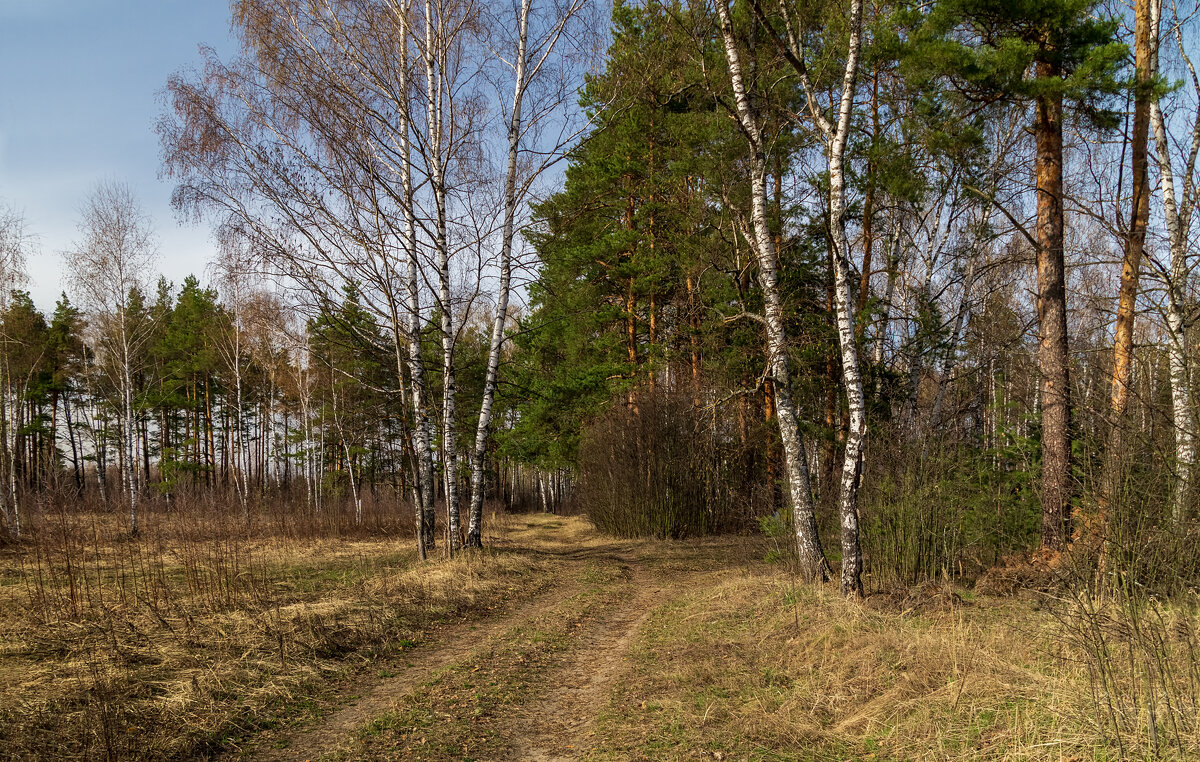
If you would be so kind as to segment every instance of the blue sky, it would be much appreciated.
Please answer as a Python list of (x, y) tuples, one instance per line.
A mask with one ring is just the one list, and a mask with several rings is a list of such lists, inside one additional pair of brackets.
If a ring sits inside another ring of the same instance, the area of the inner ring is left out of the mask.
[(188, 272), (202, 275), (212, 250), (207, 227), (179, 226), (169, 205), (171, 184), (159, 178), (159, 148), (153, 125), (162, 108), (159, 94), (171, 72), (199, 63), (198, 46), (202, 42), (227, 55), (233, 48), (228, 26), (229, 10), (226, 0), (0, 0), (0, 198), (24, 213), (29, 231), (38, 237), (37, 251), (29, 258), (30, 290), (39, 306), (49, 309), (62, 289), (60, 252), (77, 239), (77, 211), (95, 183), (108, 178), (129, 183), (153, 221), (161, 243), (160, 271), (177, 284)]

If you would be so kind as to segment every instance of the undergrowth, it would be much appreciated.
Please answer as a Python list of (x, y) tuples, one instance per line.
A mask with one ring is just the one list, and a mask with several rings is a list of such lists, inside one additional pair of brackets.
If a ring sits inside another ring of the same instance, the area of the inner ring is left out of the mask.
[(436, 624), (482, 613), (502, 599), (528, 595), (549, 579), (549, 562), (505, 549), (506, 518), (490, 516), (488, 550), (417, 564), (405, 526), (403, 504), (392, 508), (394, 519), (381, 512), (370, 529), (345, 525), (338, 533), (308, 532), (273, 521), (266, 509), (253, 515), (248, 527), (239, 510), (176, 502), (169, 513), (147, 510), (141, 532), (131, 536), (116, 513), (61, 508), (36, 517), (23, 542), (7, 547), (0, 558), (0, 749), (13, 758), (143, 759), (203, 755), (228, 747), (255, 730), (291, 721), (330, 680), (364, 669), (377, 659), (424, 640)]

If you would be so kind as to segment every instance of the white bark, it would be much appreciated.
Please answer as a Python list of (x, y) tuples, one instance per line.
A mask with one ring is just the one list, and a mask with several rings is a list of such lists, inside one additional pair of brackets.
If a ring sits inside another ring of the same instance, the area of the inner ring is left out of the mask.
[(314, 477), (312, 451), (313, 430), (310, 400), (310, 388), (308, 383), (307, 362), (301, 367), (301, 357), (296, 357), (298, 394), (303, 425), (303, 451), (304, 473), (306, 492), (306, 504), (311, 510), (316, 508), (314, 488)]
[(249, 489), (248, 474), (250, 459), (244, 440), (245, 417), (243, 387), (243, 355), (242, 336), (244, 316), (243, 283), (245, 265), (242, 248), (247, 242), (230, 237), (223, 240), (224, 259), (221, 263), (221, 276), (226, 288), (226, 300), (232, 308), (232, 333), (229, 344), (224, 344), (221, 348), (234, 380), (234, 429), (231, 443), (233, 450), (231, 459), (234, 482), (245, 522), (249, 523)]
[(139, 531), (138, 492), (135, 463), (137, 428), (134, 416), (134, 374), (144, 345), (150, 336), (149, 317), (131, 315), (130, 295), (135, 289), (144, 292), (144, 277), (152, 271), (157, 248), (149, 223), (128, 188), (115, 184), (101, 184), (86, 203), (80, 225), (83, 240), (65, 254), (66, 264), (81, 302), (91, 310), (98, 325), (104, 364), (117, 389), (119, 400), (119, 428), (124, 465), (123, 479), (128, 503), (131, 533)]
[(500, 281), (495, 314), (493, 318), (486, 372), (471, 466), (471, 484), (467, 539), (467, 546), (481, 547), (482, 506), (484, 497), (484, 474), (487, 442), (490, 426), (501, 351), (506, 326), (512, 274), (512, 252), (518, 199), (517, 192), (517, 177), (522, 121), (522, 108), (527, 82), (527, 40), (532, 0), (522, 0), (518, 20), (518, 35), (515, 68), (515, 86), (507, 133), (508, 150), (504, 184), (504, 206), (500, 261)]
[(125, 481), (129, 510), (131, 531), (135, 536), (139, 531), (138, 496), (138, 487), (135, 476), (135, 450), (136, 428), (133, 413), (133, 386), (131, 370), (133, 359), (129, 344), (128, 333), (124, 326), (125, 322), (125, 314), (122, 310), (118, 318), (121, 324), (121, 393), (123, 401), (123, 419), (121, 427), (122, 443), (125, 453), (124, 463)]
[(338, 395), (335, 374), (335, 369), (331, 367), (330, 380), (331, 384), (332, 406), (334, 421), (338, 436), (341, 442), (344, 457), (355, 507), (355, 526), (361, 526), (363, 515), (363, 511), (354, 466), (354, 462), (349, 440), (339, 417), (337, 401)]
[[(1200, 111), (1192, 129), (1190, 153), (1185, 168), (1183, 200), (1178, 198), (1165, 120), (1158, 99), (1152, 99), (1150, 107), (1150, 119), (1154, 135), (1161, 180), (1160, 184), (1171, 257), (1167, 288), (1166, 313), (1169, 364), (1172, 392), (1172, 414), (1176, 448), (1176, 482), (1172, 501), (1173, 517), (1176, 522), (1184, 521), (1189, 506), (1196, 455), (1196, 423), (1191, 406), (1191, 387), (1187, 348), (1185, 289), (1190, 270), (1187, 260), (1187, 236), (1195, 203), (1192, 175), (1200, 142)], [(1156, 60), (1159, 43), (1160, 7), (1158, 3), (1151, 3), (1151, 34), (1155, 41)], [(1190, 72), (1195, 90), (1200, 95), (1200, 84), (1180, 38), (1180, 52)]]
[(843, 375), (848, 402), (849, 426), (846, 436), (839, 504), (841, 517), (842, 561), (841, 589), (844, 595), (862, 595), (862, 560), (859, 539), (857, 497), (866, 429), (865, 399), (855, 331), (855, 304), (851, 290), (850, 249), (844, 216), (845, 195), (844, 154), (850, 129), (862, 34), (862, 0), (851, 0), (848, 47), (836, 131), (829, 142), (828, 155), (830, 182), (830, 223), (834, 239), (835, 306)]
[(882, 313), (879, 319), (874, 340), (874, 363), (877, 367), (882, 365), (884, 352), (886, 346), (891, 307), (897, 279), (898, 257), (902, 232), (901, 226), (898, 222), (894, 227), (892, 239), (887, 262), (887, 281), (884, 298), (882, 302)]
[(441, 453), (444, 472), (447, 521), (447, 553), (451, 555), (458, 546), (460, 513), (458, 494), (458, 459), (455, 430), (456, 420), (456, 389), (454, 359), (456, 337), (454, 329), (450, 277), (450, 255), (447, 228), (447, 158), (444, 143), (447, 93), (444, 84), (448, 41), (439, 15), (435, 21), (435, 10), (432, 0), (425, 0), (425, 30), (423, 58), (426, 78), (426, 158), (435, 208), (434, 246), (437, 259), (443, 380)]
[(807, 577), (823, 581), (828, 578), (829, 566), (822, 550), (817, 530), (806, 455), (792, 396), (788, 363), (788, 343), (778, 285), (778, 260), (773, 237), (768, 226), (766, 176), (766, 154), (758, 118), (751, 105), (745, 89), (740, 52), (733, 33), (727, 0), (717, 0), (717, 8), (738, 119), (751, 153), (750, 174), (752, 207), (751, 218), (753, 233), (751, 243), (757, 259), (759, 279), (763, 294), (769, 370), (775, 390), (777, 418), (780, 430), (788, 479), (790, 500), (801, 568)]
[[(23, 217), (6, 206), (0, 205), (0, 314), (9, 310), (9, 295), (26, 281), (25, 254), (29, 241)], [(5, 393), (0, 400), (0, 440), (5, 450), (3, 454), (8, 464), (8, 494), (6, 500), (0, 498), (0, 505), (10, 532), (14, 536), (19, 536), (21, 531), (21, 513), (18, 498), (15, 470), (15, 448), (12, 410), (15, 406), (9, 362), (9, 336), (0, 337), (2, 342)]]
[(974, 283), (974, 274), (977, 260), (972, 256), (966, 267), (959, 304), (951, 332), (947, 349), (944, 357), (940, 374), (938, 389), (931, 411), (930, 420), (931, 432), (936, 436), (941, 430), (941, 416), (948, 387), (957, 362), (957, 351), (959, 340), (971, 306), (970, 298)]
[(5, 447), (8, 472), (8, 500), (6, 504), (6, 515), (12, 536), (19, 537), (21, 533), (21, 514), (18, 496), (16, 474), (16, 449), (13, 437), (16, 427), (12, 425), (11, 410), (16, 406), (9, 403), (16, 398), (13, 393), (10, 369), (6, 350), (5, 357), (5, 392), (0, 403), (0, 416), (4, 429), (2, 436)]
[[(534, 132), (545, 122), (560, 120), (565, 102), (577, 92), (570, 81), (563, 78), (563, 71), (554, 68), (568, 59), (555, 53), (564, 38), (578, 50), (591, 34), (590, 30), (573, 28), (587, 5), (587, 0), (576, 0), (550, 5), (550, 12), (556, 14), (551, 24), (540, 27), (544, 32), (530, 41), (529, 32), (534, 25), (532, 0), (522, 0), (517, 8), (515, 52), (511, 61), (500, 60), (513, 71), (513, 96), (506, 126), (507, 149), (503, 194), (503, 211), (499, 265), (500, 277), (496, 308), (492, 321), (486, 374), (471, 463), (471, 486), (468, 519), (467, 545), (477, 547), (481, 545), (482, 507), (485, 489), (486, 448), (493, 415), (493, 406), (512, 285), (512, 257), (518, 209), (523, 205), (531, 183), (560, 158), (578, 133), (564, 128), (553, 143), (539, 145), (537, 153), (541, 158), (519, 176), (518, 169), (522, 138), (527, 130)], [(551, 96), (543, 88), (532, 103), (532, 112), (526, 109), (527, 93), (539, 83), (547, 80), (554, 84)], [(493, 20), (493, 24), (507, 24), (508, 18)]]
[[(408, 319), (404, 324), (407, 336), (409, 377), (412, 404), (414, 457), (416, 461), (415, 507), (419, 557), (424, 561), (433, 537), (435, 487), (430, 424), (428, 413), (428, 397), (421, 346), (421, 314), (416, 243), (416, 216), (413, 193), (411, 153), (411, 120), (406, 99), (398, 110), (398, 130), (401, 154), (399, 161), (401, 193), (404, 218), (402, 240), (405, 259), (404, 285)], [(406, 0), (394, 8), (401, 31), (401, 64), (398, 70), (399, 87), (406, 93), (409, 85), (408, 70), (408, 41), (410, 5)], [(401, 358), (397, 355), (398, 376), (402, 377)]]
[[(825, 117), (804, 60), (805, 52), (800, 32), (781, 3), (788, 58), (796, 72), (806, 101), (806, 109), (817, 134), (824, 139), (830, 180), (829, 211), (832, 237), (831, 253), (834, 266), (834, 301), (843, 375), (848, 402), (849, 422), (846, 438), (839, 501), (841, 520), (842, 562), (841, 586), (844, 595), (861, 595), (862, 562), (859, 538), (857, 495), (866, 429), (865, 401), (854, 322), (855, 303), (851, 293), (852, 266), (844, 216), (845, 202), (844, 155), (850, 129), (861, 48), (863, 0), (851, 0), (845, 65), (834, 123)], [(723, 27), (728, 28), (728, 8), (718, 1)], [(727, 57), (733, 39), (726, 32)]]

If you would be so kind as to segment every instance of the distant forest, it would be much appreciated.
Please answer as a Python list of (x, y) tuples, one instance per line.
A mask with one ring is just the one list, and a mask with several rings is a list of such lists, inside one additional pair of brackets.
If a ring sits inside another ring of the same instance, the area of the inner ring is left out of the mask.
[(251, 526), (263, 516), (327, 514), (408, 534), (422, 555), (480, 545), (490, 510), (580, 511), (614, 535), (680, 538), (715, 532), (768, 532), (808, 579), (838, 578), (846, 596), (873, 584), (981, 574), (1005, 563), (1050, 566), (1070, 547), (1097, 572), (1193, 579), (1196, 524), (1196, 211), (1200, 81), (1195, 71), (1196, 9), (1144, 0), (1130, 8), (1087, 0), (624, 3), (440, 0), (236, 0), (231, 15), (241, 52), (225, 61), (213, 53), (169, 80), (157, 135), (181, 219), (211, 226), (219, 255), (209, 268), (178, 284), (157, 276), (154, 227), (125, 185), (100, 184), (82, 211), (75, 246), (62, 253), (66, 293), (48, 315), (21, 288), (34, 234), (12, 208), (0, 215), (0, 467), (4, 526), (10, 539), (85, 503), (121, 513), (135, 535), (142, 520), (201, 494), (221, 495)]

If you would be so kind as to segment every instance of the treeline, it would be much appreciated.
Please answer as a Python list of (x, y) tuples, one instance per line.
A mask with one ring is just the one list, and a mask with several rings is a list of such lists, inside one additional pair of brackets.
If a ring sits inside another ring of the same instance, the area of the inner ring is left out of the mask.
[[(22, 509), (47, 492), (62, 496), (96, 495), (101, 503), (115, 508), (126, 500), (127, 478), (137, 493), (169, 505), (176, 492), (213, 489), (248, 506), (270, 495), (287, 494), (298, 510), (321, 511), (325, 502), (351, 500), (361, 522), (363, 492), (407, 502), (412, 486), (406, 458), (411, 452), (397, 391), (389, 387), (386, 344), (349, 287), (342, 300), (310, 320), (301, 318), (270, 291), (257, 291), (235, 307), (193, 276), (177, 287), (160, 278), (153, 295), (131, 288), (124, 325), (137, 342), (130, 359), (131, 412), (126, 429), (123, 355), (105, 350), (114, 338), (103, 334), (105, 322), (90, 320), (64, 293), (50, 316), (39, 311), (26, 291), (13, 290), (0, 308), (4, 389), (0, 399), (0, 443), (6, 525), (13, 534), (20, 534)], [(459, 339), (459, 362), (465, 367), (465, 399), (479, 398), (479, 366), (486, 361), (486, 330), (472, 324)], [(540, 502), (536, 475), (493, 459), (491, 486), (503, 485), (507, 502)]]
[[(570, 501), (611, 532), (667, 536), (762, 527), (789, 534), (803, 575), (826, 580), (839, 560), (842, 591), (861, 594), (863, 570), (909, 582), (940, 573), (976, 574), (1016, 552), (1037, 550), (1046, 564), (1073, 546), (1095, 561), (1119, 531), (1123, 548), (1191, 534), (1194, 515), (1193, 268), (1200, 85), (1187, 52), (1194, 19), (1145, 0), (1123, 16), (1089, 0), (792, 3), (616, 4), (607, 40), (594, 3), (495, 4), (470, 0), (238, 0), (232, 7), (240, 54), (172, 77), (158, 129), (179, 212), (212, 223), (220, 249), (212, 293), (191, 280), (176, 291), (148, 283), (153, 237), (127, 191), (108, 185), (95, 192), (66, 265), (83, 320), (69, 306), (59, 355), (11, 339), (30, 359), (6, 372), (10, 483), (83, 482), (89, 457), (97, 489), (115, 471), (135, 529), (139, 495), (189, 485), (231, 485), (247, 513), (262, 489), (303, 485), (311, 507), (334, 485), (353, 500), (385, 483), (417, 518), (419, 552), (434, 543), (434, 503), (440, 501), (447, 547), (479, 544), (485, 494), (545, 508)], [(42, 393), (19, 383), (61, 354), (66, 370)]]
[[(435, 503), (441, 502), (446, 548), (480, 544), (484, 491), (509, 485), (535, 493), (518, 499), (552, 508), (563, 501), (568, 480), (558, 471), (492, 470), (495, 397), (526, 200), (580, 130), (582, 119), (564, 111), (583, 75), (595, 25), (582, 1), (555, 6), (340, 2), (327, 6), (269, 0), (231, 5), (240, 54), (226, 63), (209, 54), (202, 71), (183, 71), (167, 83), (168, 112), (159, 121), (166, 174), (179, 182), (174, 201), (182, 213), (211, 219), (220, 251), (213, 275), (222, 299), (192, 284), (175, 298), (166, 287), (150, 299), (157, 247), (151, 226), (128, 189), (115, 183), (98, 186), (83, 209), (79, 241), (63, 255), (69, 290), (86, 317), (91, 353), (107, 384), (89, 429), (104, 431), (91, 454), (99, 483), (119, 473), (118, 489), (134, 534), (151, 485), (169, 496), (176, 481), (233, 487), (247, 517), (263, 485), (305, 483), (310, 505), (319, 505), (324, 474), (334, 473), (362, 516), (361, 492), (389, 480), (398, 510), (415, 511), (420, 557), (435, 541)], [(176, 314), (191, 310), (207, 312), (182, 331), (182, 375), (158, 349)], [(18, 220), (11, 226), (12, 278), (17, 281), (26, 241)], [(481, 366), (467, 363), (469, 337), (479, 337)]]

